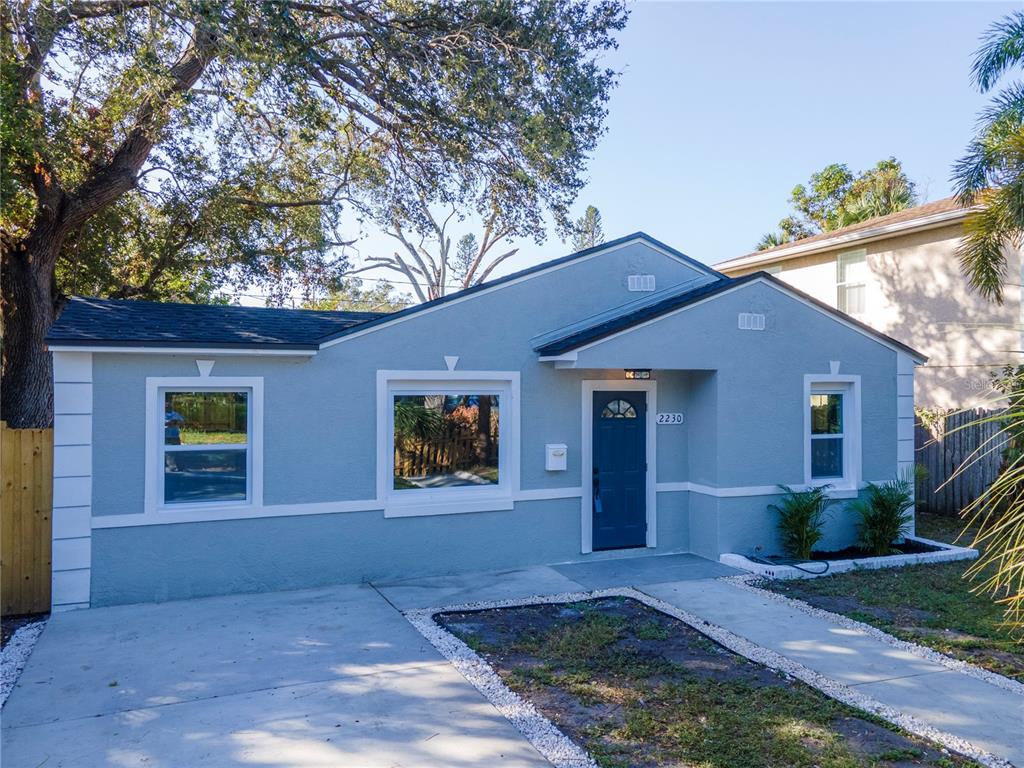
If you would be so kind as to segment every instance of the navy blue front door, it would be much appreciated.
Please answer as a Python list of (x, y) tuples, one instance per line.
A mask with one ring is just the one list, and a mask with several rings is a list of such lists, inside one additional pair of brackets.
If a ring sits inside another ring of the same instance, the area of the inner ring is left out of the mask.
[(646, 393), (642, 391), (600, 391), (593, 394), (593, 495), (593, 549), (598, 550), (646, 546)]

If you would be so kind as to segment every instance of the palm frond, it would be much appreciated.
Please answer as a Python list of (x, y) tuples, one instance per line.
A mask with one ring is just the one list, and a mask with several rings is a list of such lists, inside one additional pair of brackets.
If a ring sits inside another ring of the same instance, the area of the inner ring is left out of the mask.
[(990, 90), (1003, 73), (1011, 67), (1019, 65), (1024, 59), (1024, 12), (1016, 11), (991, 25), (982, 38), (982, 45), (976, 53), (972, 69), (972, 79), (982, 92)]

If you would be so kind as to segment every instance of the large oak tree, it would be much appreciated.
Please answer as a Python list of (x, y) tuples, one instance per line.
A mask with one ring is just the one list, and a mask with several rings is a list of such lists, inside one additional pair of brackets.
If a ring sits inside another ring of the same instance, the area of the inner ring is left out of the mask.
[(3, 324), (2, 416), (17, 427), (45, 426), (52, 420), (51, 363), (43, 342), (69, 288), (83, 283), (111, 295), (150, 296), (164, 289), (195, 297), (233, 271), (254, 277), (313, 265), (323, 273), (340, 265), (330, 255), (343, 238), (344, 210), (383, 201), (395, 210), (413, 210), (424, 197), (439, 205), (471, 206), (487, 188), (512, 215), (563, 217), (582, 184), (584, 163), (600, 134), (614, 74), (598, 61), (626, 20), (619, 1), (363, 0), (304, 2), (289, 0), (11, 0), (3, 4), (0, 22), (0, 180)]

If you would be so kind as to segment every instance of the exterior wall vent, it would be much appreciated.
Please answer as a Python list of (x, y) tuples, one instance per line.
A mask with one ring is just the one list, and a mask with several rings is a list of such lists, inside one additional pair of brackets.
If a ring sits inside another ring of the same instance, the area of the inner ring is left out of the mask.
[(756, 313), (738, 313), (738, 328), (742, 330), (761, 331), (765, 330), (765, 325), (766, 319), (764, 314)]
[(656, 290), (656, 286), (655, 275), (651, 274), (632, 274), (628, 276), (628, 290), (632, 292), (652, 292)]

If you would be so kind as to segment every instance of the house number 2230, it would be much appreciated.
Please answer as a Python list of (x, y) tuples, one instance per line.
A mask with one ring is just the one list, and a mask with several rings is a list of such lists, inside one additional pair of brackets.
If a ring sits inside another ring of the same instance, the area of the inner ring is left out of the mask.
[(683, 413), (657, 413), (657, 424), (662, 425), (679, 425), (683, 423), (684, 419)]

